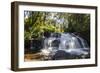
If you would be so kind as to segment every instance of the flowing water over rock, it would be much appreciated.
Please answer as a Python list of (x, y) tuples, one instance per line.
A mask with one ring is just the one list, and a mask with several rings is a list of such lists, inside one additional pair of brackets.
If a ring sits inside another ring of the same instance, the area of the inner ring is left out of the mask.
[(41, 50), (44, 55), (46, 55), (46, 59), (58, 60), (65, 59), (71, 59), (82, 58), (80, 59), (85, 58), (89, 58), (89, 47), (87, 43), (84, 39), (79, 36), (74, 34), (75, 33), (52, 33), (50, 37), (46, 38), (45, 38), (44, 42), (44, 46), (42, 50)]

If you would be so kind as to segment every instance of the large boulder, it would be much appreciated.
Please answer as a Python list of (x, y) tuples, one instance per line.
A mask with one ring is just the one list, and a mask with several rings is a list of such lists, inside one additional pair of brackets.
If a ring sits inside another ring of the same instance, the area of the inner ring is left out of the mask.
[(61, 60), (66, 59), (70, 59), (71, 56), (70, 53), (66, 53), (66, 52), (62, 50), (58, 50), (52, 58), (54, 60)]

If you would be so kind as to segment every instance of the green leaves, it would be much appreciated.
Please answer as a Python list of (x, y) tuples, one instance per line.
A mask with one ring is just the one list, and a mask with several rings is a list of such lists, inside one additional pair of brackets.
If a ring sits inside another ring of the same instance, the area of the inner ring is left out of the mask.
[(34, 11), (25, 11), (24, 16), (24, 35), (25, 39), (29, 39), (29, 40), (33, 38), (34, 39), (38, 38), (42, 38), (43, 37), (43, 33), (45, 32), (49, 32), (51, 33), (55, 32), (59, 33), (66, 32), (78, 32), (84, 36), (84, 32), (88, 34), (87, 35), (85, 34), (86, 37), (84, 37), (89, 39), (90, 29), (90, 15), (88, 14), (70, 13), (66, 13), (62, 12), (64, 13), (56, 12), (44, 12), (40, 11), (42, 12)]

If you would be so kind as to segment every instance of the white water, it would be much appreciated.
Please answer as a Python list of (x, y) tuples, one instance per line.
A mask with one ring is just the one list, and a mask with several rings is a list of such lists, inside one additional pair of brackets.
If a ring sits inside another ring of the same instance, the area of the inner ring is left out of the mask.
[[(44, 48), (42, 50), (43, 53), (49, 56), (50, 55), (55, 55), (56, 52), (60, 50), (66, 51), (65, 52), (70, 54), (73, 55), (85, 55), (89, 54), (89, 47), (86, 45), (88, 45), (86, 41), (82, 38), (77, 35), (76, 35), (72, 33), (62, 33), (61, 36), (57, 37), (51, 36), (50, 37), (45, 39), (44, 42)], [(43, 52), (44, 51), (46, 52)]]

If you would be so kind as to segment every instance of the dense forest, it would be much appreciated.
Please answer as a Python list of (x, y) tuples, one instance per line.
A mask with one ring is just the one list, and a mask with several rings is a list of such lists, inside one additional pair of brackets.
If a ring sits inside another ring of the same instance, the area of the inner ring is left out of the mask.
[(88, 14), (73, 13), (57, 12), (48, 12), (32, 11), (24, 11), (24, 34), (25, 46), (27, 47), (29, 43), (27, 41), (35, 39), (41, 40), (44, 36), (46, 32), (46, 34), (48, 36), (50, 35), (48, 34), (47, 33), (72, 33), (73, 33), (77, 34), (87, 41), (88, 45), (90, 45), (90, 15)]

